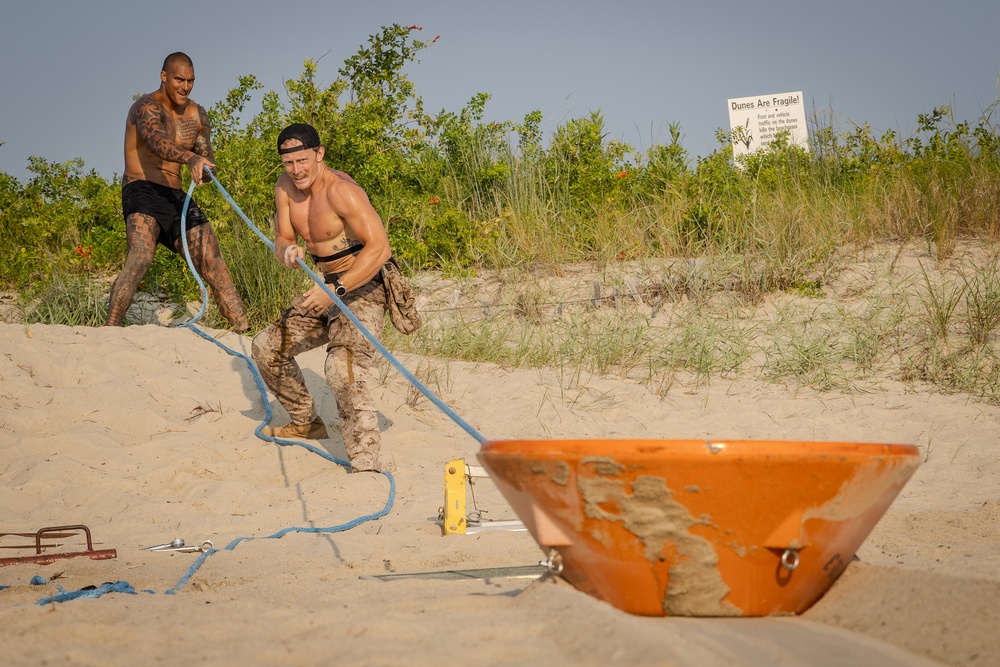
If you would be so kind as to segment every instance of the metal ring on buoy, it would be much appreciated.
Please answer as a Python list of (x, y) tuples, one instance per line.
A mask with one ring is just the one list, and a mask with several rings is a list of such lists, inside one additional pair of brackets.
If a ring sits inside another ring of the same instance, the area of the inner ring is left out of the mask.
[(781, 557), (781, 565), (790, 572), (795, 570), (800, 565), (800, 558), (798, 552), (798, 550), (789, 548), (784, 551)]
[(540, 565), (546, 567), (549, 573), (555, 576), (561, 575), (563, 568), (563, 564), (561, 555), (556, 549), (551, 549), (547, 559), (540, 561)]

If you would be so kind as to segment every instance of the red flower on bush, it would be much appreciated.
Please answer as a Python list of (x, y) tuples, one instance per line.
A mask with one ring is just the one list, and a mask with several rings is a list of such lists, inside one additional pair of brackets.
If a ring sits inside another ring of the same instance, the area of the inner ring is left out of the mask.
[(428, 202), (428, 204), (435, 205), (440, 203), (440, 201), (439, 197), (435, 196), (433, 196)]
[(91, 244), (87, 249), (83, 248), (82, 244), (78, 244), (75, 249), (75, 253), (79, 256), (85, 258), (91, 258), (93, 246)]
[(418, 25), (412, 25), (408, 27), (408, 30), (422, 30), (422, 27)]
[(623, 169), (620, 173), (619, 172), (615, 178), (620, 179), (627, 176), (627, 169)]

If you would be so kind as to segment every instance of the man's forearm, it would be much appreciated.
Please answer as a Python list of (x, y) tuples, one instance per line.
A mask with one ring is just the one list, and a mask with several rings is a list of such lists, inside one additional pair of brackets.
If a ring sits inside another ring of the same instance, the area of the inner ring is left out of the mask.
[(287, 266), (288, 264), (285, 260), (286, 253), (288, 248), (296, 244), (281, 237), (276, 237), (274, 245), (274, 255), (276, 260), (281, 264)]
[(204, 108), (199, 105), (198, 109), (201, 129), (195, 139), (192, 150), (212, 162), (215, 163), (214, 152), (211, 142), (211, 134), (209, 118)]
[(162, 123), (157, 114), (145, 111), (137, 120), (136, 129), (142, 141), (153, 154), (165, 161), (185, 164), (197, 154), (190, 150), (185, 149), (173, 141), (168, 134), (164, 131)]
[(148, 137), (144, 137), (144, 141), (151, 152), (164, 161), (182, 164), (186, 164), (193, 158), (197, 157), (197, 153), (193, 151), (184, 149), (169, 139), (166, 135), (160, 134), (153, 134)]

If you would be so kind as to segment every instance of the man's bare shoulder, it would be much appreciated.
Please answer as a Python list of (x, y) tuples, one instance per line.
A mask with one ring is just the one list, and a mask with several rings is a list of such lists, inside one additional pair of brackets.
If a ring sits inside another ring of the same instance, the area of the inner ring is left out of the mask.
[(337, 170), (328, 167), (327, 190), (330, 196), (334, 197), (351, 199), (360, 195), (365, 195), (363, 188), (349, 175), (344, 172)]
[(151, 114), (159, 116), (163, 113), (163, 106), (153, 93), (147, 93), (136, 100), (129, 109), (128, 117), (129, 121), (134, 123), (143, 116)]
[(338, 182), (345, 182), (360, 187), (354, 179), (350, 175), (345, 172), (338, 170), (330, 168), (330, 172), (335, 176)]
[(202, 105), (195, 102), (192, 100), (189, 102), (193, 105), (195, 113), (202, 124), (207, 126), (209, 123), (209, 117), (206, 109)]
[(185, 106), (179, 115), (179, 116), (195, 118), (207, 124), (208, 120), (208, 115), (205, 108), (194, 100), (189, 98)]

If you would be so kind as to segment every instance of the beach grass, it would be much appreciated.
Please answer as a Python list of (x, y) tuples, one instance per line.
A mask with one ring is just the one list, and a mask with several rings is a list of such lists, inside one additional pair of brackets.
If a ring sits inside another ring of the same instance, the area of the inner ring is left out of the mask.
[[(680, 127), (671, 124), (669, 142), (640, 151), (607, 137), (600, 112), (563, 121), (543, 145), (537, 111), (518, 122), (485, 122), (486, 95), (478, 95), (460, 112), (428, 116), (402, 104), (413, 91), (401, 70), (382, 73), (390, 79), (348, 106), (315, 109), (316, 100), (331, 100), (348, 88), (344, 80), (322, 90), (308, 61), (302, 78), (290, 84), (288, 108), (276, 100), (247, 124), (238, 122), (239, 103), (259, 86), (251, 76), (211, 111), (220, 179), (256, 226), (270, 235), (277, 166), (266, 149), (285, 122), (319, 117), (329, 159), (360, 181), (386, 226), (394, 255), (416, 284), (427, 325), (407, 339), (386, 327), (388, 347), (430, 357), (513, 367), (556, 368), (569, 379), (592, 373), (642, 379), (661, 394), (686, 384), (745, 375), (828, 390), (858, 391), (885, 377), (996, 401), (998, 396), (996, 339), (1000, 323), (1000, 140), (990, 106), (976, 122), (957, 121), (946, 106), (921, 115), (910, 136), (875, 135), (866, 123), (835, 127), (812, 115), (808, 150), (780, 136), (764, 150), (734, 160), (731, 135), (720, 130), (716, 150), (692, 160), (681, 144)], [(82, 159), (59, 164), (33, 159), (27, 184), (0, 173), (0, 285), (19, 299), (5, 319), (93, 326), (104, 321), (107, 303), (100, 296), (123, 265), (125, 247), (118, 184), (84, 171)], [(310, 284), (306, 272), (285, 270), (213, 185), (202, 185), (196, 196), (212, 223), (255, 332), (261, 329)], [(149, 322), (149, 303), (184, 317), (203, 295), (183, 259), (160, 248), (144, 280), (128, 323)], [(399, 49), (398, 67), (420, 49), (395, 25), (368, 47), (373, 53)], [(204, 323), (223, 329), (225, 323), (209, 298)], [(388, 103), (379, 90), (409, 91)], [(347, 141), (350, 127), (358, 130), (356, 146)]]
[(617, 266), (575, 265), (560, 276), (542, 274), (507, 283), (499, 274), (483, 274), (476, 278), (444, 279), (436, 272), (412, 278), (424, 301), (425, 327), (406, 338), (387, 326), (385, 342), (390, 349), (431, 357), (502, 366), (558, 369), (564, 377), (577, 379), (592, 374), (642, 380), (655, 393), (744, 376), (797, 386), (849, 392), (876, 390), (881, 382), (901, 382), (945, 392), (966, 392), (990, 403), (998, 400), (995, 342), (998, 306), (996, 249), (988, 244), (957, 244), (950, 261), (936, 267), (920, 243), (902, 249), (892, 244), (869, 247), (851, 256), (840, 256), (841, 264), (820, 287), (793, 288), (748, 301), (741, 282), (708, 261), (695, 281), (689, 262), (625, 263)]

